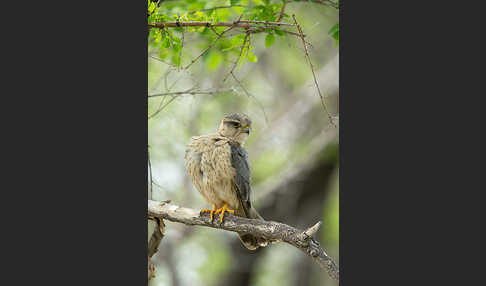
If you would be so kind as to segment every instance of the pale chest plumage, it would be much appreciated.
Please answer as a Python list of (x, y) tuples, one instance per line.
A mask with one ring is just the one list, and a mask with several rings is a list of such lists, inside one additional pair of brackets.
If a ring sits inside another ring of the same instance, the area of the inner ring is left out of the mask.
[(185, 164), (186, 170), (194, 185), (206, 200), (209, 204), (215, 204), (218, 208), (223, 206), (225, 202), (233, 209), (239, 209), (240, 203), (236, 194), (235, 179), (235, 170), (232, 166), (231, 159), (231, 148), (227, 139), (216, 134), (214, 135), (204, 135), (190, 138), (191, 140), (186, 149), (185, 160)]

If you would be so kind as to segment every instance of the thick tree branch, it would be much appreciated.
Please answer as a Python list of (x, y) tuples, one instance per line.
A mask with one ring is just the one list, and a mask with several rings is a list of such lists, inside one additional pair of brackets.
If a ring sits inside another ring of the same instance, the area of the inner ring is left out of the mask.
[(339, 271), (337, 266), (334, 261), (330, 258), (313, 237), (319, 228), (320, 222), (304, 231), (295, 228), (282, 223), (249, 219), (227, 214), (223, 223), (216, 222), (210, 223), (209, 214), (200, 215), (199, 211), (192, 209), (180, 207), (166, 202), (160, 202), (148, 200), (148, 216), (185, 224), (210, 227), (241, 233), (250, 233), (254, 235), (262, 237), (272, 242), (285, 242), (295, 247), (310, 256), (321, 268), (326, 270), (331, 278), (339, 281)]

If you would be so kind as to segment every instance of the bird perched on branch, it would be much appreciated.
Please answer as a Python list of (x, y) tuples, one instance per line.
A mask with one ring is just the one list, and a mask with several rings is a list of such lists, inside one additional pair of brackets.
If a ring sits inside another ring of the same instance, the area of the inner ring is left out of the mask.
[[(222, 224), (225, 212), (252, 219), (263, 219), (252, 206), (251, 202), (250, 169), (247, 152), (242, 146), (251, 132), (251, 120), (247, 115), (235, 113), (224, 117), (216, 133), (212, 134), (193, 137), (187, 146), (185, 156), (185, 164), (186, 170), (194, 185), (208, 203), (213, 204), (213, 209), (203, 209), (200, 213), (210, 213), (211, 222), (215, 215), (220, 214), (220, 220)], [(267, 244), (263, 238), (256, 237), (250, 234), (238, 234), (245, 247), (252, 250)]]

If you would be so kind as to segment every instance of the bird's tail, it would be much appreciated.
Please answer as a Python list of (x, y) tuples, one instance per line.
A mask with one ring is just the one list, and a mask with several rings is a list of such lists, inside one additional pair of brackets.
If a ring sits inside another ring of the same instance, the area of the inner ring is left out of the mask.
[[(246, 248), (250, 250), (255, 250), (260, 247), (263, 247), (268, 245), (268, 241), (260, 237), (257, 237), (251, 234), (246, 234), (238, 233), (238, 235), (241, 241)], [(247, 218), (254, 219), (264, 220), (254, 208), (250, 208), (249, 211), (249, 217)]]

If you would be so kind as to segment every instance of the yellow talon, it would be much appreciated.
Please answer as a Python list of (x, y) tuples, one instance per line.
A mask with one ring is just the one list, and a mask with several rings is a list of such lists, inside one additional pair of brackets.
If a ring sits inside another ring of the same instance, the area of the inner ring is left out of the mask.
[(215, 212), (215, 214), (221, 213), (220, 218), (220, 223), (224, 222), (223, 221), (224, 216), (224, 212), (226, 212), (234, 214), (235, 211), (228, 208), (228, 205), (225, 203), (222, 208), (217, 209)]
[(209, 212), (210, 214), (210, 219), (211, 223), (213, 221), (214, 213), (216, 213), (217, 209), (216, 210), (216, 205), (213, 204), (213, 208), (212, 210), (210, 209), (203, 209), (199, 212), (202, 214), (203, 213)]

